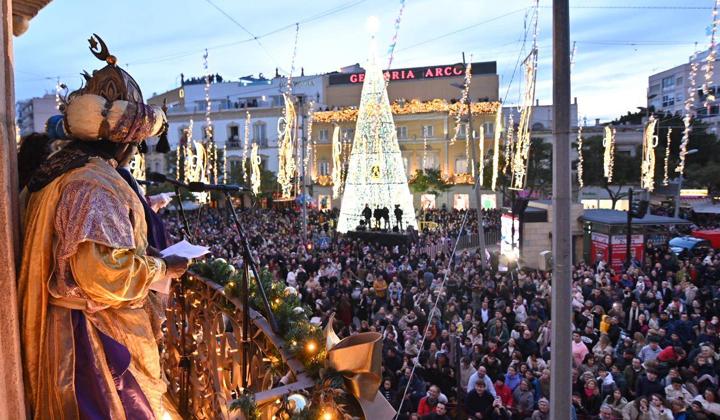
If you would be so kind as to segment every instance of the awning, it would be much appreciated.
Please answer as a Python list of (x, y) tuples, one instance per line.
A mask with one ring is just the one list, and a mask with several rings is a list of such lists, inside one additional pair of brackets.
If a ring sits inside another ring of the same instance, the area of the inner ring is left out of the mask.
[[(605, 209), (587, 209), (579, 219), (583, 221), (606, 224), (607, 225), (623, 225), (627, 223), (627, 212), (617, 210)], [(633, 218), (631, 222), (635, 225), (667, 225), (692, 224), (687, 220), (679, 218), (654, 215), (650, 214), (646, 214), (644, 218)]]

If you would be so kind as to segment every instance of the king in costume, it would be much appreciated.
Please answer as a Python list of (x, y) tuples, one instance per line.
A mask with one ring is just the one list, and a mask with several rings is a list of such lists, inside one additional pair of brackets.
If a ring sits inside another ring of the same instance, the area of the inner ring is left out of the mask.
[(116, 170), (114, 156), (106, 150), (118, 150), (112, 146), (137, 143), (166, 129), (166, 120), (161, 108), (145, 105), (140, 89), (131, 76), (117, 66), (102, 40), (94, 36), (90, 41), (92, 54), (109, 64), (91, 76), (85, 73), (86, 85), (69, 96), (63, 108), (65, 131), (73, 141), (42, 164), (28, 184), (30, 195), (26, 211), (22, 264), (19, 279), (24, 377), (27, 401), (33, 417), (39, 419), (152, 419), (162, 417), (162, 398), (165, 391), (157, 346), (146, 306), (150, 284), (166, 276), (166, 263), (161, 259), (147, 255), (147, 230), (143, 207), (136, 194)]

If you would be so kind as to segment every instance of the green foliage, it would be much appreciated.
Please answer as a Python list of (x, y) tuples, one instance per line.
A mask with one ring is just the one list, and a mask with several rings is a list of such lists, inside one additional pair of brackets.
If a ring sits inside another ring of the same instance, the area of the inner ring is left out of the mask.
[(538, 191), (547, 194), (552, 190), (552, 144), (545, 142), (539, 138), (531, 138), (530, 154), (528, 164), (527, 187), (531, 192)]
[(421, 170), (417, 170), (414, 179), (409, 185), (411, 190), (415, 193), (425, 193), (438, 195), (439, 193), (448, 191), (453, 186), (443, 180), (439, 169), (426, 169), (425, 171)]
[[(278, 190), (278, 187), (276, 175), (271, 171), (268, 170), (261, 164), (261, 177), (260, 194), (270, 196), (274, 192)], [(231, 183), (249, 186), (250, 173), (248, 175), (248, 184), (243, 180), (242, 165), (238, 164), (231, 167), (229, 166), (228, 176), (230, 184)], [(251, 171), (251, 166), (248, 162), (247, 167), (250, 172)]]
[(232, 401), (229, 407), (231, 411), (235, 411), (239, 410), (243, 415), (246, 420), (260, 420), (261, 416), (260, 410), (258, 409), (253, 394), (245, 394)]

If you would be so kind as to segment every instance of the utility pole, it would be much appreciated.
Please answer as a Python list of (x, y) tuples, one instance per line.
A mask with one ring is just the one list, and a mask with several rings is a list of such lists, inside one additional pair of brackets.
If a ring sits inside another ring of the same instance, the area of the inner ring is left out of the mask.
[[(471, 99), (469, 93), (466, 98), (466, 104), (468, 116), (468, 127), (466, 135), (470, 136), (471, 152), (471, 156), (474, 166), (475, 178), (474, 182), (475, 186), (475, 191), (477, 218), (479, 241), (479, 249), (481, 257), (481, 265), (483, 269), (487, 269), (485, 234), (483, 223), (481, 196), (481, 190), (482, 180), (480, 179), (478, 167), (476, 166), (478, 162), (482, 165), (485, 163), (481, 160), (477, 159), (477, 149), (474, 143), (474, 138), (472, 124)], [(463, 64), (466, 64), (464, 51), (463, 53)], [(484, 141), (484, 138), (480, 138), (479, 141)]]
[(553, 124), (553, 237), (553, 264), (551, 317), (552, 321), (551, 347), (550, 419), (570, 419), (572, 403), (571, 398), (572, 389), (571, 340), (571, 262), (571, 203), (570, 138), (570, 107), (571, 103), (570, 80), (569, 4), (569, 0), (553, 0)]

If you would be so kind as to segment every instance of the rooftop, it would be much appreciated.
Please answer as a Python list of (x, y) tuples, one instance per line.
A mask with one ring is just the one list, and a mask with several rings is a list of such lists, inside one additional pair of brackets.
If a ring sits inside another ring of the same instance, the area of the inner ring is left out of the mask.
[[(610, 225), (623, 225), (627, 223), (627, 212), (623, 211), (607, 209), (587, 209), (579, 220)], [(636, 225), (667, 225), (688, 224), (692, 223), (687, 220), (679, 218), (654, 215), (650, 214), (646, 214), (644, 218), (632, 218), (632, 223)]]

